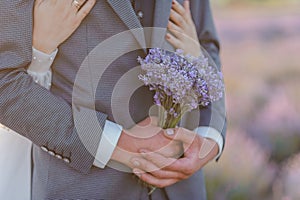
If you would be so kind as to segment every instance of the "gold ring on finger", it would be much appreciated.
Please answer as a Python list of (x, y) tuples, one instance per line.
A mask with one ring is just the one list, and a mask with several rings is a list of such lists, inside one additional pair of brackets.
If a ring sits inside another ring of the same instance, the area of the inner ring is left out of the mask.
[(79, 10), (81, 6), (80, 2), (77, 0), (73, 0), (72, 5), (73, 5)]

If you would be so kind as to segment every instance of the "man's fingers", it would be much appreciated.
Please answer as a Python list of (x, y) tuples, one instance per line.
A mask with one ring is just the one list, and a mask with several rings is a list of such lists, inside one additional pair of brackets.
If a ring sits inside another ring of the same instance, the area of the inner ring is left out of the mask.
[(145, 173), (145, 171), (138, 169), (133, 169), (133, 173), (137, 176), (142, 180), (147, 183), (156, 187), (161, 188), (167, 187), (176, 183), (180, 180), (177, 179), (161, 179), (157, 178), (154, 176), (148, 173)]
[(81, 22), (89, 13), (95, 4), (96, 2), (96, 0), (87, 0), (87, 1), (80, 9), (77, 14), (78, 17)]
[(155, 164), (157, 167), (162, 168), (166, 167), (166, 166), (170, 165), (176, 161), (176, 159), (174, 158), (168, 158), (158, 153), (154, 152), (150, 152), (146, 150), (141, 150), (142, 153), (141, 153), (144, 158), (149, 161)]
[[(140, 154), (144, 157), (144, 158), (141, 163), (140, 163), (134, 166), (145, 171), (147, 171), (148, 170), (144, 169), (148, 167), (144, 165), (153, 165), (153, 164), (157, 167), (156, 170), (161, 169), (165, 170), (166, 171), (178, 171), (176, 172), (183, 170), (188, 160), (189, 159), (183, 158), (178, 159), (172, 158), (167, 158), (160, 154), (155, 152), (150, 152), (147, 150), (143, 149), (139, 151), (143, 153)], [(140, 161), (140, 158), (134, 158), (133, 161)], [(154, 169), (150, 172), (153, 173)]]
[(150, 121), (152, 125), (157, 126), (158, 126), (158, 117), (154, 116), (150, 116), (149, 119), (150, 117)]
[[(176, 159), (174, 158), (167, 158), (162, 155), (158, 153), (153, 152), (149, 152), (147, 153), (142, 153), (142, 156), (146, 159), (154, 164), (161, 169), (159, 170), (158, 170), (150, 172), (152, 175), (158, 178), (163, 179), (184, 179), (188, 177), (183, 173), (176, 171), (172, 171), (164, 170), (164, 168), (170, 165), (176, 161)], [(146, 150), (141, 150), (144, 152), (146, 152)]]
[(176, 171), (164, 170), (159, 170), (155, 171), (148, 173), (150, 174), (156, 178), (159, 179), (171, 179), (182, 180), (187, 178), (189, 177), (185, 174), (181, 172)]
[(181, 173), (185, 175), (185, 177), (188, 177), (192, 175), (196, 170), (194, 163), (191, 159), (192, 158), (182, 158), (175, 161), (175, 162), (170, 165), (166, 166), (163, 170), (168, 171), (172, 171)]
[(176, 159), (172, 159), (166, 158), (155, 153), (155, 157), (152, 153), (151, 157), (148, 152), (147, 156), (143, 153), (145, 157), (145, 159), (141, 158), (133, 158), (131, 161), (135, 169), (142, 170), (140, 171), (146, 172), (157, 179), (172, 179), (181, 180), (187, 178), (187, 175), (183, 173), (179, 170), (174, 171), (168, 170), (164, 170), (163, 168), (169, 165), (170, 165), (176, 161)]
[(164, 134), (166, 134), (164, 135), (170, 139), (172, 139), (180, 141), (186, 144), (192, 144), (192, 143), (196, 138), (197, 134), (189, 130), (182, 128), (178, 128), (176, 129), (167, 129)]
[[(157, 150), (154, 151), (156, 152), (167, 158), (178, 158), (183, 154), (184, 150), (184, 148), (182, 142), (178, 141), (170, 141), (169, 143)], [(153, 150), (152, 152), (154, 152)]]
[(203, 141), (202, 145), (201, 146), (199, 154), (199, 158), (202, 159), (206, 158), (214, 149), (216, 146), (218, 151), (219, 149), (217, 143), (214, 141), (213, 140), (204, 138)]
[(132, 157), (131, 162), (135, 168), (138, 168), (146, 172), (152, 172), (160, 169), (160, 168), (151, 162), (143, 158), (133, 158)]

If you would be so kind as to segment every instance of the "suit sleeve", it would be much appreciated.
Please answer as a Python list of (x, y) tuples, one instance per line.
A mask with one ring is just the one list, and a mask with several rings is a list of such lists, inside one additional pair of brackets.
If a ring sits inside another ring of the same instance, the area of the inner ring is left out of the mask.
[[(214, 24), (210, 6), (209, 0), (195, 0), (191, 2), (192, 15), (197, 29), (197, 31), (201, 46), (204, 48), (212, 59), (219, 71), (221, 71), (221, 64), (219, 54), (220, 46), (219, 41)], [(224, 148), (225, 140), (227, 124), (226, 120), (225, 101), (224, 94), (222, 99), (209, 105), (208, 107), (202, 108), (200, 110), (200, 121), (199, 126), (208, 126), (215, 129), (221, 133), (223, 138), (223, 150)]]
[[(69, 159), (71, 167), (83, 173), (88, 173), (93, 164), (96, 153), (100, 140), (102, 132), (98, 130), (89, 130), (92, 132), (79, 133), (74, 125), (73, 112), (72, 106), (63, 99), (52, 94), (46, 89), (35, 83), (31, 77), (25, 70), (31, 61), (32, 43), (32, 22), (33, 0), (16, 0), (14, 1), (1, 1), (0, 4), (0, 98), (0, 123), (10, 128), (29, 139), (35, 144), (48, 149)], [(106, 114), (100, 112), (96, 112), (99, 123), (103, 130), (106, 118)], [(89, 109), (88, 107), (81, 110)], [(76, 106), (76, 109), (81, 109)]]

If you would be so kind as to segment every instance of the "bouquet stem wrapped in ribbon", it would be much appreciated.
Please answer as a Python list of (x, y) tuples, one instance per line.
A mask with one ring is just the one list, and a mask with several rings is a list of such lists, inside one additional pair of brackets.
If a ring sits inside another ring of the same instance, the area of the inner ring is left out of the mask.
[(138, 61), (141, 65), (143, 72), (139, 77), (150, 90), (155, 91), (154, 100), (155, 104), (159, 106), (159, 126), (164, 129), (176, 127), (184, 113), (188, 112), (201, 106), (203, 107), (207, 106), (212, 102), (219, 100), (223, 96), (224, 86), (222, 73), (213, 65), (209, 63), (209, 59), (203, 55), (196, 58), (191, 56), (185, 56), (181, 50), (177, 50), (176, 53), (157, 48), (150, 49), (149, 54), (143, 59), (139, 57)]

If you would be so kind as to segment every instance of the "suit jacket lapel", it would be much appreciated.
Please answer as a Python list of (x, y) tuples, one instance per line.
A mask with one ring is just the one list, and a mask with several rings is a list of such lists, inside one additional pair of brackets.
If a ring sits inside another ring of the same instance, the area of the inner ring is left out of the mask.
[[(152, 26), (157, 27), (152, 30), (151, 46), (152, 48), (157, 47), (172, 51), (175, 51), (174, 47), (168, 43), (165, 39), (165, 35), (167, 31), (167, 27), (169, 19), (171, 9), (172, 5), (172, 0), (155, 0), (155, 4), (154, 21), (154, 25)], [(184, 0), (177, 0), (178, 2), (182, 4)]]
[(170, 12), (172, 4), (172, 0), (156, 0), (155, 3), (154, 20), (154, 27), (161, 27), (166, 28), (168, 23), (169, 15), (170, 17)]
[(151, 43), (151, 47), (153, 48), (157, 47), (172, 51), (175, 49), (165, 40), (165, 35), (167, 31), (166, 27), (167, 27), (168, 22), (170, 14), (170, 12), (172, 4), (172, 0), (156, 0), (155, 2), (154, 21), (154, 25), (153, 23), (154, 28), (152, 31)]
[(128, 0), (107, 0), (107, 1), (113, 9), (115, 12), (120, 18), (132, 33), (142, 48), (145, 48), (146, 46), (145, 38), (144, 33), (142, 28), (143, 28), (135, 13), (135, 12), (132, 7), (131, 2)]

